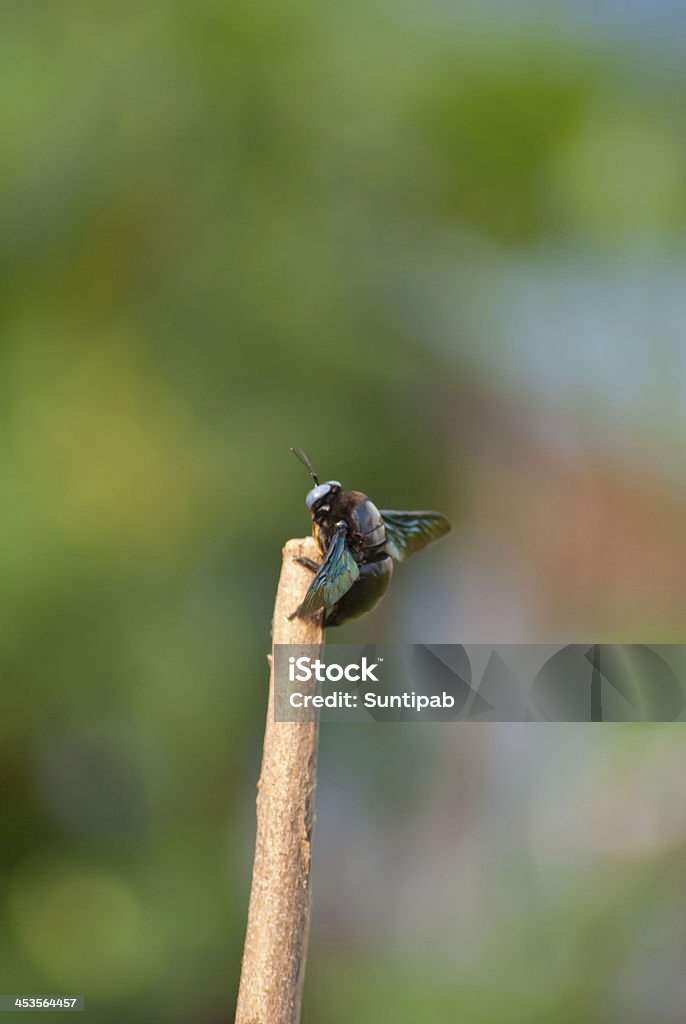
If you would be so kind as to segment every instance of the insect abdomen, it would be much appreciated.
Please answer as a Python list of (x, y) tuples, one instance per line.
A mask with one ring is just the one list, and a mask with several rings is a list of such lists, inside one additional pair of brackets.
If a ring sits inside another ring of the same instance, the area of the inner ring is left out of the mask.
[(324, 625), (329, 626), (339, 625), (362, 616), (376, 607), (383, 597), (389, 585), (393, 571), (393, 562), (390, 556), (386, 555), (375, 561), (360, 564), (360, 576), (350, 589), (325, 616)]
[(386, 538), (384, 523), (380, 512), (373, 502), (364, 495), (364, 499), (356, 508), (355, 513), (360, 533), (363, 539), (363, 547), (366, 553), (372, 554), (375, 549), (379, 549), (385, 544)]

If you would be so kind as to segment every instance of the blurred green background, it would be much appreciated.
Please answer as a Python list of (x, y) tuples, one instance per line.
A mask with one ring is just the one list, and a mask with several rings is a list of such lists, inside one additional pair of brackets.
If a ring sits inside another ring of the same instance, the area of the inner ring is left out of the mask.
[[(670, 1), (349, 3), (187, 1), (98, 3), (6, 3), (0, 40), (2, 333), (1, 355), (2, 617), (0, 992), (84, 994), (93, 1021), (219, 1022), (232, 1019), (247, 908), (273, 597), (283, 541), (308, 531), (307, 476), (287, 448), (303, 444), (322, 475), (368, 492), (382, 507), (436, 507), (452, 517), (454, 534), (397, 573), (385, 604), (368, 619), (336, 631), (336, 641), (682, 641), (686, 594), (683, 467), (686, 443), (686, 155), (684, 6)], [(683, 1021), (686, 915), (684, 889), (686, 740), (679, 726), (463, 726), (332, 727), (322, 732), (312, 931), (303, 1024), (470, 1020), (471, 1024)]]

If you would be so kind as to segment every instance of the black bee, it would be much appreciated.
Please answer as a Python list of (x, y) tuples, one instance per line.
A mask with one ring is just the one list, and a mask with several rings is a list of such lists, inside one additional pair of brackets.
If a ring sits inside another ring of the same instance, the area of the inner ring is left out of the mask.
[(393, 571), (393, 560), (402, 561), (450, 531), (450, 523), (442, 514), (428, 511), (400, 511), (380, 510), (363, 492), (343, 490), (341, 483), (334, 480), (319, 484), (318, 476), (306, 454), (300, 448), (290, 448), (310, 473), (316, 486), (307, 494), (306, 503), (313, 520), (313, 535), (324, 557), (321, 564), (302, 558), (295, 559), (315, 573), (313, 580), (302, 603), (291, 617), (309, 617), (324, 609), (324, 626), (335, 626), (359, 617), (375, 608), (387, 590)]

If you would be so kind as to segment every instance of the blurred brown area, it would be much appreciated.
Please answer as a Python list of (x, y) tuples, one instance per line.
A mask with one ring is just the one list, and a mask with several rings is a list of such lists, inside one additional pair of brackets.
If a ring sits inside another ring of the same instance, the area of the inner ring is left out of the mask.
[(516, 553), (518, 569), (538, 594), (541, 636), (553, 636), (560, 623), (566, 623), (565, 638), (577, 635), (580, 641), (590, 636), (619, 641), (629, 636), (633, 642), (680, 642), (686, 610), (686, 494), (657, 468), (621, 463), (587, 445), (580, 451), (553, 451), (534, 434), (511, 425), (506, 438), (488, 439), (479, 447), (479, 467), (470, 501), (478, 533), (493, 539), (505, 552)]

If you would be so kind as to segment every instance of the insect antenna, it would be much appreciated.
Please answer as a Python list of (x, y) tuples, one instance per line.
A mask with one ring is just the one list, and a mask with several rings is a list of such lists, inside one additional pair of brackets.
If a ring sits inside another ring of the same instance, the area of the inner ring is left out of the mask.
[(290, 448), (291, 452), (296, 456), (309, 472), (314, 482), (315, 486), (318, 486), (318, 475), (314, 469), (311, 462), (305, 452), (298, 446)]

